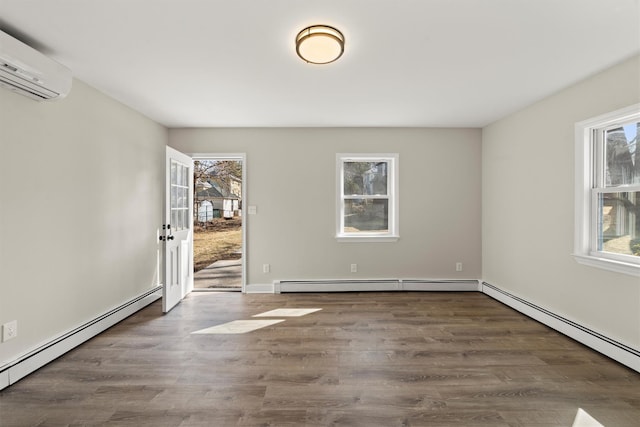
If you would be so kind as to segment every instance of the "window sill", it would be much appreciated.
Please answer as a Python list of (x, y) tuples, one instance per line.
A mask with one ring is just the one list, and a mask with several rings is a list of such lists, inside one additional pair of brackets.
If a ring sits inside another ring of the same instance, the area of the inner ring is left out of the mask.
[(366, 243), (389, 242), (395, 242), (399, 240), (399, 236), (355, 236), (337, 235), (335, 239), (339, 242), (356, 243)]
[(575, 261), (580, 264), (615, 272), (616, 272), (633, 276), (640, 277), (640, 265), (602, 258), (584, 255), (574, 254)]

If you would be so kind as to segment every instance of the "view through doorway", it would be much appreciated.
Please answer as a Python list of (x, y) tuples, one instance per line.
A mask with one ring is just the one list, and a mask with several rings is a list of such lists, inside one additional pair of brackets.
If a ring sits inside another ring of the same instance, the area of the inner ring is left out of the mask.
[(213, 156), (204, 158), (194, 158), (194, 262), (194, 291), (214, 290), (241, 291), (243, 282), (243, 210), (243, 158), (238, 158)]

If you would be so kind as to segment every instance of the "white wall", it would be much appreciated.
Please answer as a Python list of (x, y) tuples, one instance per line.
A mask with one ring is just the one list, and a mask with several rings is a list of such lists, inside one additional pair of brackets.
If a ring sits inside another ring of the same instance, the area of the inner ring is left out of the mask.
[[(170, 129), (168, 145), (187, 153), (247, 153), (248, 190), (244, 202), (244, 217), (248, 222), (248, 284), (270, 284), (275, 280), (348, 279), (377, 278), (478, 279), (481, 271), (480, 180), (481, 132), (477, 129), (433, 129), (307, 128), (263, 129)], [(336, 152), (399, 153), (400, 211), (400, 240), (395, 243), (339, 243), (335, 240), (336, 178)], [(257, 215), (246, 215), (248, 204), (257, 206)], [(455, 273), (456, 261), (463, 261), (464, 271)], [(266, 274), (261, 271), (264, 263), (271, 264), (271, 272)], [(358, 273), (350, 273), (351, 263), (358, 263)]]
[(166, 129), (79, 81), (75, 81), (68, 98), (52, 103), (40, 103), (2, 89), (0, 97), (0, 324), (17, 319), (19, 336), (0, 345), (0, 368), (42, 344), (157, 286), (157, 228), (161, 225)]
[(483, 280), (496, 286), (632, 347), (640, 350), (640, 279), (577, 264), (572, 257), (574, 232), (574, 123), (639, 102), (640, 98), (640, 59), (635, 57), (486, 127), (483, 131), (482, 227), (483, 235)]

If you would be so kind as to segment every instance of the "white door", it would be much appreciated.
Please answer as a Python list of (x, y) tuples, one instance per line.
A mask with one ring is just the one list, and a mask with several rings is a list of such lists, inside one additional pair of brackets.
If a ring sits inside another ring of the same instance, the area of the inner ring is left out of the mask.
[(166, 158), (165, 224), (163, 226), (163, 239), (165, 246), (164, 269), (163, 305), (163, 312), (169, 312), (188, 293), (193, 289), (193, 162), (190, 157), (167, 146)]

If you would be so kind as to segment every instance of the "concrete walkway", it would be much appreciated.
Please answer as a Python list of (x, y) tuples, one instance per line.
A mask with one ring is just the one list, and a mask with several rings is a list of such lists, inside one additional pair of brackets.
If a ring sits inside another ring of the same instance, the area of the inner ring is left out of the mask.
[(233, 260), (220, 260), (199, 271), (194, 274), (194, 289), (236, 289), (240, 290), (242, 286), (242, 259), (235, 259)]

